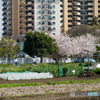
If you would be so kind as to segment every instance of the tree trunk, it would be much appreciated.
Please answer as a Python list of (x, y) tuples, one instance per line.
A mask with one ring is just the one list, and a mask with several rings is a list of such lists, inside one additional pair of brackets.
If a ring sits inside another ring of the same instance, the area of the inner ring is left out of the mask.
[(82, 63), (84, 63), (84, 57), (82, 57), (81, 60)]
[(8, 64), (10, 64), (10, 55), (8, 55)]
[(41, 64), (42, 62), (42, 56), (41, 58)]
[(58, 66), (59, 63), (59, 59), (56, 58), (56, 63)]

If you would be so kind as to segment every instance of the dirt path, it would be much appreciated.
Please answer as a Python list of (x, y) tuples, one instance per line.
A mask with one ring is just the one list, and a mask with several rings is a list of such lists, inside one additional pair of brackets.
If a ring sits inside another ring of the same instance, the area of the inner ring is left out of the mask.
[(56, 82), (68, 80), (88, 80), (93, 79), (100, 78), (100, 75), (97, 76), (99, 77), (80, 77), (74, 76), (68, 77), (70, 76), (62, 77), (57, 77), (46, 79), (39, 79), (25, 80), (0, 80), (0, 84), (4, 84), (9, 83), (9, 84), (16, 83), (35, 83), (40, 82), (47, 83), (49, 81), (53, 82), (56, 81)]

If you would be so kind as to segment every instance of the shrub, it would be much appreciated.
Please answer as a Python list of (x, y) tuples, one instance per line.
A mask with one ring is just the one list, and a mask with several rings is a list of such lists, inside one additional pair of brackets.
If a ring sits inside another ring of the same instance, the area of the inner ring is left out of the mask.
[(67, 75), (68, 67), (66, 66), (63, 67), (63, 73), (65, 77)]
[(95, 72), (96, 74), (100, 74), (100, 68), (96, 68), (91, 71)]
[(85, 66), (92, 66), (93, 65), (92, 61), (87, 61), (86, 63), (85, 61)]
[(30, 70), (34, 67), (32, 66), (27, 66), (26, 69), (28, 71), (32, 71)]

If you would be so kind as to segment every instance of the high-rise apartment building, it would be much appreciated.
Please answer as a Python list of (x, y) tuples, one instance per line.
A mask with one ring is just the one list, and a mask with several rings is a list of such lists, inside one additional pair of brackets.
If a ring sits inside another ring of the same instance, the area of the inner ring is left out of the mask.
[(42, 32), (50, 32), (54, 34), (56, 34), (54, 33), (60, 34), (60, 0), (2, 0), (3, 2), (3, 18), (4, 16), (3, 21), (4, 21), (3, 26), (4, 26), (3, 31), (4, 31), (3, 35), (11, 34), (12, 35), (25, 35), (27, 31), (28, 32), (34, 30), (36, 30)]
[(25, 35), (27, 31), (28, 32), (34, 30), (36, 30), (42, 32), (49, 32), (53, 34), (60, 34), (61, 31), (65, 32), (72, 28), (74, 26), (90, 23), (93, 17), (98, 17), (98, 21), (100, 22), (100, 0), (2, 0), (3, 2), (3, 17), (4, 15), (3, 22), (4, 20), (3, 27), (4, 25), (3, 31), (4, 31), (3, 35), (11, 34), (14, 35)]
[(70, 29), (74, 26), (85, 24), (87, 24), (91, 22), (92, 18), (96, 16), (96, 18), (97, 16), (100, 23), (100, 0), (60, 0), (62, 1), (63, 13), (63, 17), (62, 15), (63, 19), (63, 23), (62, 21), (63, 25), (63, 31), (65, 32), (69, 29)]
[(3, 0), (3, 13), (4, 11), (3, 16), (4, 16), (3, 21), (4, 21), (3, 26), (4, 26), (3, 31), (4, 31), (3, 35), (7, 35), (5, 34), (11, 35), (9, 34), (17, 36), (15, 35), (24, 35), (26, 32), (26, 0)]
[(60, 0), (34, 0), (34, 4), (35, 10), (34, 8), (35, 16), (35, 29), (39, 31), (49, 32), (53, 34), (60, 34)]

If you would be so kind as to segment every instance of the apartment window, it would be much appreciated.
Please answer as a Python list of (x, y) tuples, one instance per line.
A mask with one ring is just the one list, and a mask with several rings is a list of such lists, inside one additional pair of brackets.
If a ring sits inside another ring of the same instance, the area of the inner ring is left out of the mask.
[(22, 0), (19, 1), (21, 2)]
[(41, 16), (39, 16), (38, 19), (41, 19)]
[(55, 25), (55, 22), (53, 22), (53, 25)]
[(55, 0), (51, 0), (54, 2), (55, 2)]
[(38, 2), (41, 2), (41, 0), (38, 0)]
[(37, 29), (41, 30), (41, 27), (40, 27)]
[(40, 24), (41, 24), (41, 22), (37, 22)]
[(54, 30), (57, 28), (53, 27), (53, 31)]
[(54, 35), (55, 35), (55, 33), (51, 33)]
[(55, 16), (54, 16), (51, 18), (55, 19)]
[(38, 13), (41, 13), (41, 11), (38, 11)]
[(53, 14), (55, 14), (55, 11), (53, 11)]
[(52, 8), (55, 8), (55, 5), (53, 5)]
[(41, 5), (38, 5), (38, 8), (41, 8)]

